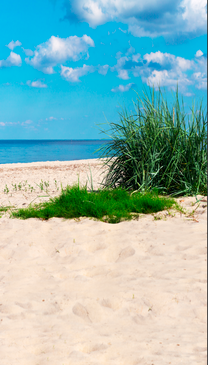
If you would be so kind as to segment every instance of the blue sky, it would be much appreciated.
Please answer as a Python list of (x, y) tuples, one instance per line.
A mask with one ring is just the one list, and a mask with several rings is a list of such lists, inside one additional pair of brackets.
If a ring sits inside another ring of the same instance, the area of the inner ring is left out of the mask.
[(38, 0), (34, 1), (22, 0), (11, 0), (1, 4), (0, 21), (1, 27), (0, 50), (0, 139), (90, 139), (105, 138), (100, 134), (98, 125), (109, 121), (118, 121), (120, 106), (125, 106), (130, 111), (133, 107), (132, 100), (136, 100), (135, 89), (141, 96), (144, 89), (148, 84), (157, 86), (166, 87), (168, 100), (172, 102), (172, 91), (179, 83), (179, 93), (183, 96), (186, 107), (191, 106), (193, 100), (206, 99), (207, 91), (207, 8), (205, 0), (70, 0)]

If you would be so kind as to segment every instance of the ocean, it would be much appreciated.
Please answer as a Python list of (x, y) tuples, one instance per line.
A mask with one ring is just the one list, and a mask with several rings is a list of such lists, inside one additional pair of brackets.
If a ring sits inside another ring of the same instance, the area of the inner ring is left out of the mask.
[(98, 158), (99, 154), (94, 152), (102, 145), (109, 142), (108, 140), (0, 140), (0, 164), (17, 163), (23, 163), (51, 161), (65, 161), (85, 159), (89, 159)]

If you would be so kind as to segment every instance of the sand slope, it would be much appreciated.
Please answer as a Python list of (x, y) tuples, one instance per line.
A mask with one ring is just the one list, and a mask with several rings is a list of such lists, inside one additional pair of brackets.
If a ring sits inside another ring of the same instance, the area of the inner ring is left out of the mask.
[[(5, 215), (0, 220), (0, 365), (7, 365), (77, 365), (167, 365), (206, 364), (206, 224), (207, 214), (205, 203), (201, 203), (195, 221), (180, 216), (170, 217), (155, 221), (151, 215), (143, 217), (137, 221), (123, 222), (114, 225), (83, 218), (79, 221), (54, 218), (48, 221), (33, 219), (25, 221), (9, 218)], [(195, 198), (187, 198), (183, 203), (190, 207)], [(1, 202), (7, 198), (7, 194), (1, 194)], [(20, 204), (23, 200), (20, 191), (18, 199)], [(45, 178), (44, 173), (40, 171), (40, 177)], [(5, 177), (2, 172), (1, 182)]]

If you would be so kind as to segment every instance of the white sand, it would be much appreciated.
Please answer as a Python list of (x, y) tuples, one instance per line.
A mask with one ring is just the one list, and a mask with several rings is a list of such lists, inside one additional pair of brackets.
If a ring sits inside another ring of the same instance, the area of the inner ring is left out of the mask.
[[(24, 221), (10, 218), (5, 214), (0, 220), (0, 365), (129, 365), (185, 365), (206, 364), (206, 273), (207, 269), (206, 254), (206, 226), (207, 216), (206, 199), (202, 200), (194, 215), (194, 220), (179, 214), (156, 221), (151, 214), (136, 221), (124, 222), (117, 224), (108, 224), (84, 218), (79, 221), (54, 218), (48, 221), (33, 219)], [(48, 190), (51, 195), (60, 194), (55, 188), (54, 179), (66, 185), (77, 181), (77, 173), (80, 173), (80, 180), (84, 185), (90, 172), (85, 160), (72, 162), (53, 162), (26, 164), (0, 165), (0, 205), (27, 206), (39, 193), (39, 188), (34, 192), (20, 190), (14, 192), (12, 185), (28, 180), (29, 185), (49, 180)], [(91, 159), (90, 163), (95, 188), (99, 187), (100, 177), (99, 162)], [(196, 208), (195, 198), (185, 198), (180, 202), (190, 211)], [(10, 190), (8, 194), (4, 193), (5, 183)], [(36, 202), (49, 198), (37, 198)]]

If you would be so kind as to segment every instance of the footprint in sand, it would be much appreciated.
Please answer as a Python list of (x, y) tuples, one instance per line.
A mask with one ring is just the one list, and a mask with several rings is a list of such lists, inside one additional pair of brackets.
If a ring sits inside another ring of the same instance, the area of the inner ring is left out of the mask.
[(14, 302), (14, 304), (24, 309), (31, 309), (32, 307), (33, 306), (29, 303), (26, 303)]
[(73, 313), (78, 316), (85, 320), (86, 322), (90, 322), (90, 323), (92, 322), (90, 318), (89, 317), (88, 310), (87, 312), (86, 308), (79, 303), (77, 303), (72, 309)]
[(122, 302), (121, 304), (121, 300), (117, 299), (113, 299), (111, 300), (107, 298), (106, 298), (102, 300), (100, 304), (101, 304), (101, 306), (112, 309), (113, 311), (118, 310), (121, 306)]
[(135, 250), (130, 246), (129, 246), (125, 248), (120, 252), (118, 259), (117, 258), (116, 262), (120, 262), (131, 256), (135, 254)]
[(88, 353), (89, 354), (96, 351), (102, 351), (107, 349), (108, 347), (107, 345), (101, 344), (88, 344), (84, 346), (81, 351), (85, 353)]

